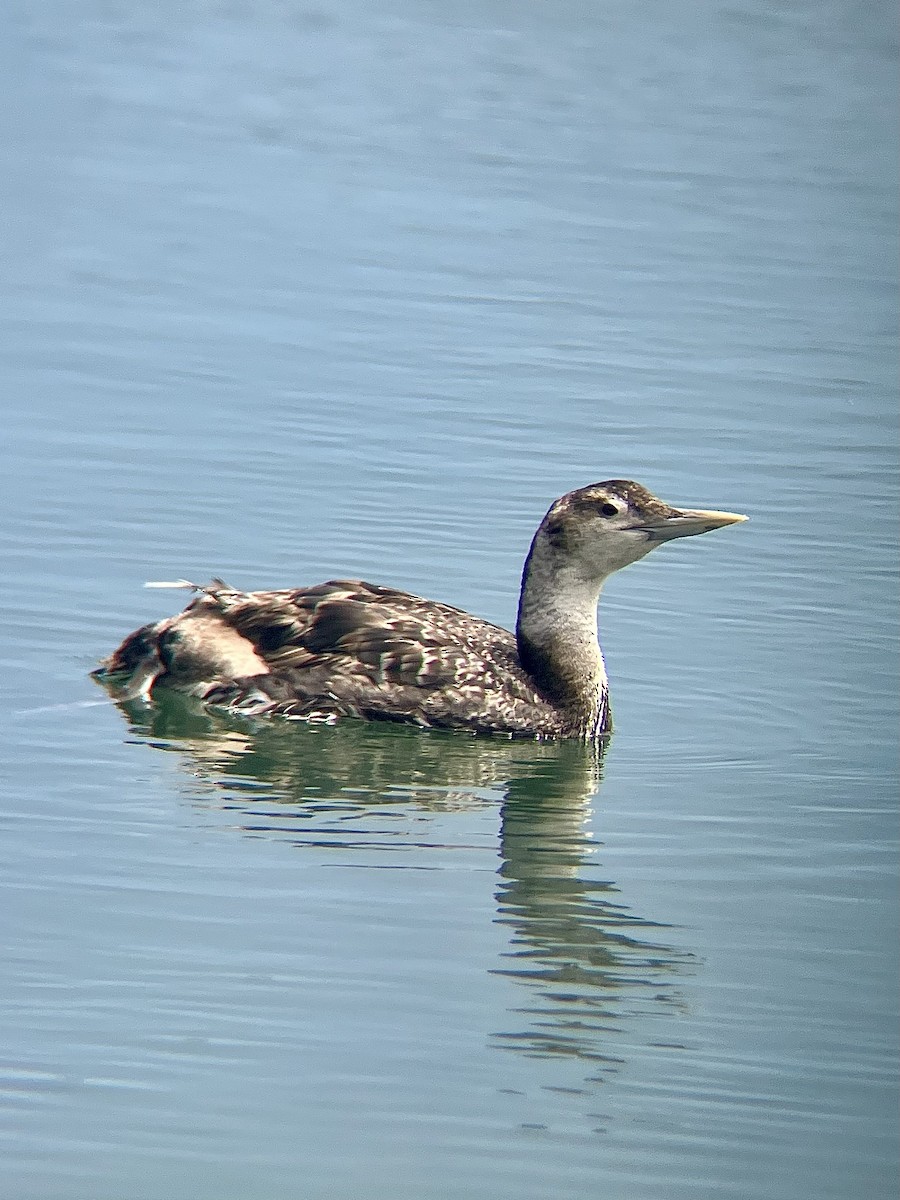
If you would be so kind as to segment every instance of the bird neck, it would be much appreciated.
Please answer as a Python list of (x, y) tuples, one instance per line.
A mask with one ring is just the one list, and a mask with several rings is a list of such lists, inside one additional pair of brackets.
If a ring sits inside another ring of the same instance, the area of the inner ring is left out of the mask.
[(586, 576), (578, 563), (551, 545), (539, 532), (533, 543), (524, 567), (516, 629), (519, 656), (522, 665), (539, 690), (554, 706), (567, 711), (588, 737), (608, 728), (606, 671), (597, 631), (597, 607), (603, 580)]

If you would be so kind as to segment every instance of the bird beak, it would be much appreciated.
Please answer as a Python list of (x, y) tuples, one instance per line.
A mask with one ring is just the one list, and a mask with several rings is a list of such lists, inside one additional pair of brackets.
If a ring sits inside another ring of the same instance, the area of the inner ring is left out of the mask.
[(661, 542), (680, 537), (705, 533), (729, 525), (746, 521), (746, 516), (734, 513), (714, 510), (673, 510), (669, 514), (646, 522), (640, 528), (647, 533), (651, 541)]

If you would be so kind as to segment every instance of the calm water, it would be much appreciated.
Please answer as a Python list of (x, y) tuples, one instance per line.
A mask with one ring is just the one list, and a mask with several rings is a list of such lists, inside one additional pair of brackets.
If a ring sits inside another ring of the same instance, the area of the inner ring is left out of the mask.
[[(3, 943), (0, 1195), (11, 1200), (594, 1200), (843, 1200), (894, 1196), (897, 1182), (896, 556), (894, 27), (887, 3), (579, 4), (232, 0), (152, 4), (7, 3), (0, 16), (2, 405)], [(142, 591), (145, 579), (221, 575), (238, 586), (280, 586), (351, 573), (420, 591), (511, 623), (522, 557), (547, 502), (568, 488), (612, 476), (636, 477), (673, 502), (750, 512), (751, 524), (665, 549), (610, 582), (601, 613), (619, 731), (600, 770), (579, 746), (536, 746), (351, 724), (333, 730), (212, 718), (175, 701), (122, 713), (103, 701), (86, 672), (129, 628), (171, 610), (179, 594)]]

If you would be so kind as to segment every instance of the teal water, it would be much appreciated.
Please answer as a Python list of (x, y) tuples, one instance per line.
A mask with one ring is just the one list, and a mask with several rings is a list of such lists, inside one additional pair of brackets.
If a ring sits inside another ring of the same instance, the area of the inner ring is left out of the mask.
[[(2, 952), (0, 1075), (0, 1195), (21, 1200), (469, 1199), (808, 1200), (893, 1197), (897, 1186), (896, 321), (895, 30), (886, 4), (644, 6), (361, 4), (62, 4), (3, 8), (0, 73), (2, 406)], [(130, 628), (170, 611), (179, 594), (143, 591), (144, 580), (221, 575), (237, 586), (286, 586), (349, 574), (412, 589), (511, 625), (522, 559), (548, 501), (572, 486), (633, 476), (672, 502), (749, 512), (749, 524), (664, 549), (611, 581), (600, 611), (618, 729), (601, 767), (577, 745), (534, 745), (346, 723), (334, 729), (219, 719), (177, 701), (117, 711), (87, 672)]]

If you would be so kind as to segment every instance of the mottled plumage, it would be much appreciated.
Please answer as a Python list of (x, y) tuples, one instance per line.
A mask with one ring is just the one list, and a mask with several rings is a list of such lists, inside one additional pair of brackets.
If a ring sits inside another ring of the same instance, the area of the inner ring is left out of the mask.
[(199, 594), (181, 614), (138, 629), (94, 672), (119, 699), (148, 698), (159, 683), (188, 691), (207, 703), (251, 714), (273, 713), (297, 719), (331, 721), (344, 716), (521, 736), (598, 738), (610, 730), (606, 676), (596, 634), (596, 606), (603, 580), (613, 571), (644, 555), (658, 542), (744, 520), (736, 514), (673, 509), (630, 481), (612, 481), (573, 491), (554, 503), (537, 530), (524, 570), (516, 635), (452, 606), (358, 580), (337, 580), (307, 588), (253, 592), (236, 591), (218, 580), (195, 589)]

